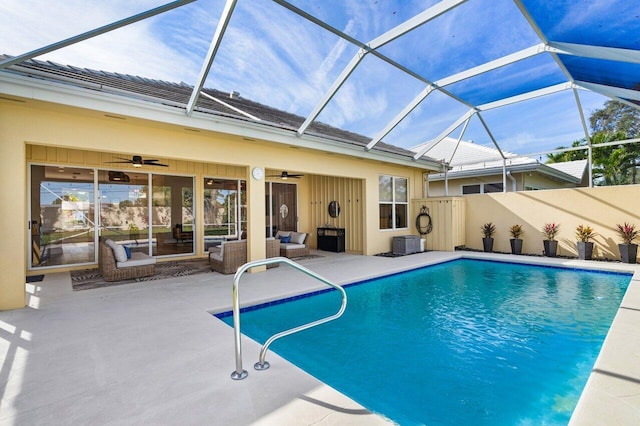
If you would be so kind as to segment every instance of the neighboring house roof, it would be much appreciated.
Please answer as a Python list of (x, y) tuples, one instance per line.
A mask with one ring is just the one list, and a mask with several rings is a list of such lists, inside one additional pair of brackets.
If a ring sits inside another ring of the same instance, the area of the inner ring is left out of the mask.
[[(454, 138), (446, 137), (438, 145), (431, 141), (411, 148), (415, 153), (428, 146), (427, 156), (449, 163), (450, 168), (447, 174), (447, 179), (455, 179), (502, 174), (503, 170), (503, 161), (497, 149), (476, 144), (470, 141), (458, 141)], [(507, 171), (520, 173), (525, 172), (537, 172), (558, 180), (574, 183), (581, 183), (587, 164), (587, 160), (582, 160), (559, 163), (544, 164), (533, 158), (527, 157), (519, 157), (515, 154), (503, 151), (506, 158), (506, 165)], [(445, 173), (429, 174), (429, 181), (439, 181), (445, 179)]]
[[(457, 139), (446, 137), (438, 143), (431, 141), (412, 147), (411, 150), (415, 152), (419, 152), (426, 148), (425, 155), (445, 162), (452, 166), (466, 164), (474, 164), (488, 161), (503, 160), (497, 149), (476, 144), (470, 141), (460, 141), (459, 146)], [(503, 151), (506, 157), (514, 157), (517, 155)]]
[[(185, 109), (194, 87), (183, 83), (168, 82), (136, 76), (62, 65), (49, 61), (31, 60), (10, 67), (3, 72), (15, 73), (33, 78), (51, 81), (85, 89), (132, 98), (162, 105)], [(196, 111), (210, 114), (229, 117), (237, 120), (253, 122), (295, 132), (304, 122), (305, 118), (246, 99), (236, 92), (226, 92), (204, 87), (196, 105)], [(370, 142), (371, 138), (324, 124), (316, 121), (311, 124), (306, 134), (332, 140), (364, 148)], [(374, 147), (373, 151), (393, 154), (409, 158), (413, 158), (414, 152), (409, 150), (384, 143), (379, 143)], [(421, 165), (429, 162), (433, 168), (433, 160), (426, 155)], [(0, 54), (0, 61), (11, 57)]]
[(545, 164), (549, 167), (551, 167), (565, 173), (573, 176), (578, 179), (582, 180), (586, 171), (588, 162), (585, 158), (585, 160), (578, 160), (565, 162), (551, 163)]

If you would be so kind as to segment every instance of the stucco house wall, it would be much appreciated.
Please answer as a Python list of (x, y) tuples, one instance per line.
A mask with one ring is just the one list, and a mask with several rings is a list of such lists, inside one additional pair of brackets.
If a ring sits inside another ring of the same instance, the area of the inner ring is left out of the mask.
[[(277, 170), (296, 170), (306, 175), (295, 182), (298, 186), (299, 221), (298, 230), (312, 234), (311, 240), (315, 245), (315, 227), (324, 225), (324, 217), (312, 216), (310, 206), (315, 200), (335, 197), (320, 185), (311, 185), (314, 176), (331, 177), (338, 183), (335, 196), (357, 181), (363, 198), (356, 201), (364, 206), (354, 214), (347, 203), (343, 205), (343, 219), (350, 222), (358, 244), (352, 244), (353, 251), (368, 255), (390, 250), (392, 236), (411, 233), (410, 228), (392, 231), (379, 229), (378, 209), (379, 175), (389, 175), (409, 179), (409, 198), (422, 198), (423, 169), (354, 157), (213, 131), (197, 130), (184, 126), (121, 115), (116, 115), (93, 109), (78, 108), (30, 99), (0, 100), (0, 186), (5, 194), (12, 194), (0, 206), (0, 213), (11, 226), (7, 228), (0, 243), (0, 268), (4, 274), (0, 287), (2, 295), (0, 310), (24, 306), (24, 279), (28, 263), (28, 210), (29, 164), (41, 164), (96, 167), (112, 169), (133, 170), (125, 165), (109, 164), (113, 157), (137, 155), (156, 158), (169, 165), (162, 173), (175, 173), (195, 177), (195, 193), (202, 194), (204, 176), (214, 176), (240, 178), (247, 180), (247, 191), (249, 223), (249, 260), (264, 258), (265, 209), (265, 183), (250, 178), (250, 170), (255, 167)], [(196, 256), (204, 256), (202, 245), (197, 248)], [(262, 235), (252, 241), (251, 235)], [(203, 215), (196, 214), (200, 222)]]

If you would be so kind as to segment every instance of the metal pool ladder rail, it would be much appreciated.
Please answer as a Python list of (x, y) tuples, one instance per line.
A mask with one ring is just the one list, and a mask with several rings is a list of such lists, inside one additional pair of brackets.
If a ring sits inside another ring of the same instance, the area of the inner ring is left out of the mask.
[(320, 325), (338, 318), (344, 313), (347, 303), (347, 298), (346, 293), (342, 287), (333, 283), (312, 271), (285, 257), (276, 257), (267, 259), (248, 262), (238, 269), (234, 276), (233, 289), (233, 316), (235, 347), (236, 369), (231, 374), (231, 378), (235, 380), (240, 380), (247, 377), (248, 373), (242, 366), (241, 338), (240, 323), (239, 292), (239, 284), (241, 276), (250, 268), (278, 263), (285, 263), (298, 270), (340, 291), (342, 295), (342, 301), (341, 306), (336, 314), (293, 328), (275, 334), (268, 339), (262, 347), (259, 356), (259, 361), (253, 366), (257, 370), (264, 370), (269, 368), (269, 363), (265, 361), (266, 352), (271, 344), (276, 340), (282, 337)]

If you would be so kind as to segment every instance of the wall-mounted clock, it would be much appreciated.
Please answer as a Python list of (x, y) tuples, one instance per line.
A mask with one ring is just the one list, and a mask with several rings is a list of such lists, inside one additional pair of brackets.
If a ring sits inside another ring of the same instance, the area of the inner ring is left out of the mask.
[(257, 180), (261, 180), (264, 178), (265, 174), (265, 172), (263, 168), (259, 167), (254, 167), (252, 170), (252, 174), (253, 178)]

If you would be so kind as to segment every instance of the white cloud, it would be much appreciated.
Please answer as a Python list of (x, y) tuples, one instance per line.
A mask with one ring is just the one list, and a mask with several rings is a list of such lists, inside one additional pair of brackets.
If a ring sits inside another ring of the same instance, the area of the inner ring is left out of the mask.
[[(241, 0), (237, 6), (207, 82), (207, 87), (239, 92), (248, 99), (304, 116), (318, 103), (357, 50), (355, 46), (273, 3), (257, 0)], [(132, 74), (171, 81), (195, 82), (224, 4), (216, 0), (199, 0), (175, 10), (37, 58), (82, 67)], [(511, 0), (496, 0), (492, 2), (467, 2), (452, 13), (442, 16), (384, 47), (384, 53), (433, 80), (434, 75), (457, 71), (533, 44), (531, 27), (516, 25), (524, 22)], [(116, 0), (89, 2), (85, 0), (50, 1), (44, 0), (3, 0), (0, 4), (0, 53), (17, 55), (164, 4), (166, 0)], [(377, 134), (425, 87), (424, 83), (368, 55), (321, 114), (320, 121), (371, 136)], [(485, 116), (500, 145), (514, 151), (553, 148), (579, 139), (582, 129), (570, 91), (569, 101), (549, 97)], [(301, 0), (295, 4), (306, 4), (306, 9), (365, 43), (434, 4), (436, 0), (362, 2), (358, 0), (323, 2)], [(466, 111), (467, 107), (438, 94), (433, 94), (385, 139), (406, 147), (420, 143), (438, 135)], [(490, 141), (485, 130), (475, 120), (464, 137), (484, 144)], [(598, 12), (605, 2), (600, 0), (572, 19), (580, 22)], [(521, 69), (514, 79), (548, 72), (548, 61), (533, 69)], [(585, 113), (599, 106), (595, 100), (584, 104)]]
[[(3, 4), (0, 20), (0, 52), (15, 55), (22, 54), (68, 38), (164, 4), (158, 1), (147, 1), (133, 2), (118, 0), (90, 3), (79, 0), (56, 2), (29, 0), (13, 0)], [(136, 23), (35, 58), (39, 60), (49, 60), (63, 64), (171, 80), (192, 79), (200, 69), (194, 57), (175, 50), (162, 41), (154, 24), (157, 17)]]

